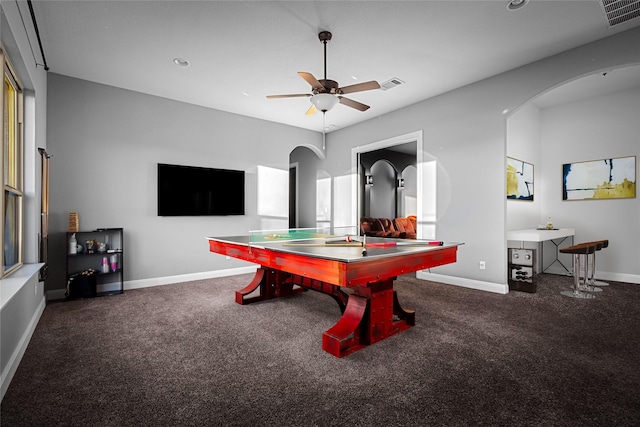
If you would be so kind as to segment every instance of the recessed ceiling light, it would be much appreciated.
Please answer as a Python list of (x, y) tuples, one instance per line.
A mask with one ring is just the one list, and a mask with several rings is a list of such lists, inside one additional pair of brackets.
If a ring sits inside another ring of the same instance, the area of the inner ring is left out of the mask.
[(507, 5), (507, 10), (512, 11), (518, 10), (524, 7), (529, 1), (530, 0), (510, 0)]
[(173, 61), (176, 65), (183, 67), (186, 67), (190, 65), (189, 61), (183, 58), (174, 58)]

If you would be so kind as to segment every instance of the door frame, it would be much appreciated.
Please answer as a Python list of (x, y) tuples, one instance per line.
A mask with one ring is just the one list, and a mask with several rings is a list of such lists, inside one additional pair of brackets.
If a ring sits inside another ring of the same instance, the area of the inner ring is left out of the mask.
[(353, 176), (352, 183), (352, 191), (356, 196), (352, 211), (354, 225), (360, 223), (362, 200), (363, 196), (360, 185), (363, 179), (359, 165), (359, 154), (413, 142), (416, 142), (416, 161), (417, 171), (416, 176), (417, 180), (416, 187), (417, 193), (416, 197), (417, 211), (417, 237), (422, 238), (422, 228), (421, 220), (423, 217), (422, 211), (423, 207), (422, 199), (423, 195), (424, 152), (423, 147), (423, 130), (417, 131), (359, 146), (353, 148), (351, 152)]

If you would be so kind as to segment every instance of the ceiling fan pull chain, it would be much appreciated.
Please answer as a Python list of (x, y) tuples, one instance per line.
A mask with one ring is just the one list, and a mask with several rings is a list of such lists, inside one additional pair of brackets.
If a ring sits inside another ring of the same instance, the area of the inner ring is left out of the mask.
[(324, 152), (326, 149), (326, 129), (325, 120), (326, 112), (324, 111), (322, 112), (323, 116), (322, 137), (323, 137), (322, 144), (322, 148)]

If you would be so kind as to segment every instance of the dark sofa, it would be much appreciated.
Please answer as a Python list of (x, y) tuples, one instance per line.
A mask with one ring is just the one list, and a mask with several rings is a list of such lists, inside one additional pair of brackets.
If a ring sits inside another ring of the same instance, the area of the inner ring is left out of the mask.
[(372, 237), (378, 237), (410, 239), (416, 239), (417, 235), (416, 230), (416, 220), (415, 216), (410, 216), (405, 218), (403, 217), (391, 219), (387, 218), (380, 218), (362, 217), (360, 221), (360, 234)]

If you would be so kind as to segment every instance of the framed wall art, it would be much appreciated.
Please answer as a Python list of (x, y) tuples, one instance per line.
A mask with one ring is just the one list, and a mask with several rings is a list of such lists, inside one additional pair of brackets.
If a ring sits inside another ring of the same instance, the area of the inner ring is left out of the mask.
[(507, 157), (506, 166), (506, 199), (526, 201), (534, 201), (534, 165), (514, 158)]
[(590, 200), (636, 198), (636, 156), (627, 157), (613, 158), (564, 164), (562, 165), (563, 183), (562, 200)]

